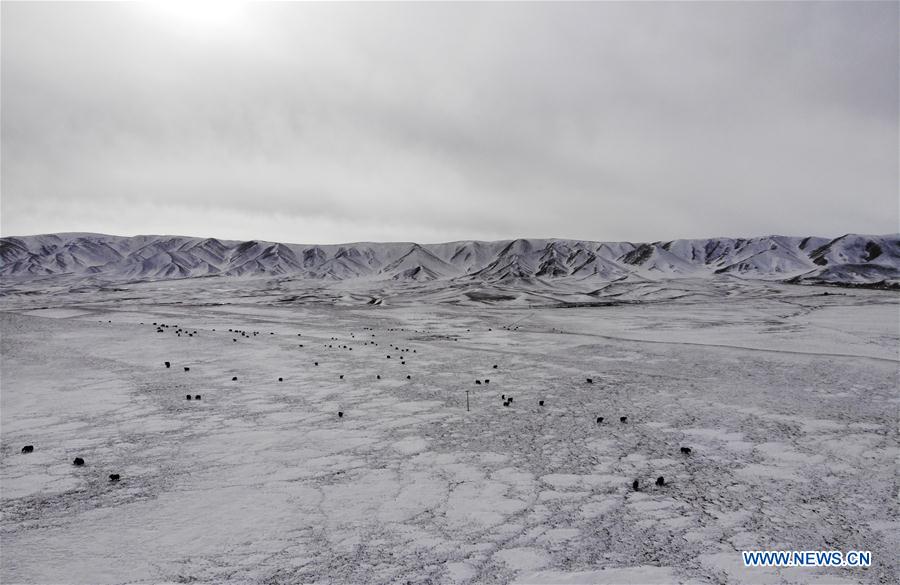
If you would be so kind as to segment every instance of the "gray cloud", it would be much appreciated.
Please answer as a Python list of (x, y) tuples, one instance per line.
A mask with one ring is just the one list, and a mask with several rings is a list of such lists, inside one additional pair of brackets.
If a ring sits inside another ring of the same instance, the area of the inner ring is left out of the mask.
[(175, 233), (318, 243), (366, 240), (490, 239), (521, 236), (643, 240), (722, 235), (880, 233), (898, 231), (898, 3), (301, 4), (259, 3), (241, 7), (241, 19), (215, 30), (186, 24), (133, 3), (2, 3), (2, 232), (6, 235), (56, 231), (97, 231), (122, 234)]

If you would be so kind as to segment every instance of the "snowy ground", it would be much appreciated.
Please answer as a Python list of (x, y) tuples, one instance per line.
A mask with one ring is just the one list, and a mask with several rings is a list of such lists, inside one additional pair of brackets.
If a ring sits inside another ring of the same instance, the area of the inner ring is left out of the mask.
[[(1, 582), (6, 583), (308, 582), (355, 583), (892, 583), (900, 573), (898, 505), (898, 294), (892, 292), (735, 283), (638, 286), (614, 293), (621, 304), (567, 308), (535, 305), (541, 291), (494, 302), (420, 285), (372, 293), (325, 285), (309, 290), (287, 283), (196, 278), (188, 281), (30, 293), (21, 289), (0, 299), (2, 341)], [(744, 569), (739, 551), (748, 549), (871, 550), (874, 563), (870, 569)], [(174, 324), (198, 335), (177, 337)], [(228, 328), (260, 332), (246, 338)], [(158, 334), (153, 322), (174, 325)]]

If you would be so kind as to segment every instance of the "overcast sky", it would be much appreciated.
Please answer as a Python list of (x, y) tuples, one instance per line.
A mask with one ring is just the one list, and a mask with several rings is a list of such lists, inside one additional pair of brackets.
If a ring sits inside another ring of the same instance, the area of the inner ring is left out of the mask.
[(87, 231), (127, 235), (154, 233), (311, 243), (549, 237), (643, 241), (687, 237), (898, 232), (898, 222), (898, 6), (898, 2), (471, 4), (258, 4), (186, 3), (165, 5), (2, 2), (2, 192), (0, 226), (3, 235)]

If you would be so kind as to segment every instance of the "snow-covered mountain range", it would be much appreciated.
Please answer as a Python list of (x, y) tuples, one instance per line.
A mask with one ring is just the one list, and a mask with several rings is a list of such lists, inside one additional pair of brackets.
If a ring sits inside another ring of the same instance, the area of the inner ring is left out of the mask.
[(17, 281), (54, 276), (87, 276), (116, 281), (155, 280), (215, 276), (249, 277), (290, 275), (298, 278), (339, 280), (354, 279), (421, 281), (460, 279), (490, 282), (567, 279), (609, 281), (632, 278), (663, 279), (729, 275), (742, 278), (814, 283), (900, 286), (900, 234), (874, 236), (849, 234), (837, 238), (768, 236), (749, 238), (714, 238), (645, 243), (584, 241), (559, 239), (521, 239), (491, 242), (463, 241), (438, 244), (392, 243), (359, 243), (335, 245), (302, 245), (255, 241), (243, 242), (180, 236), (143, 236), (125, 237), (97, 234), (69, 233), (0, 238), (0, 277)]

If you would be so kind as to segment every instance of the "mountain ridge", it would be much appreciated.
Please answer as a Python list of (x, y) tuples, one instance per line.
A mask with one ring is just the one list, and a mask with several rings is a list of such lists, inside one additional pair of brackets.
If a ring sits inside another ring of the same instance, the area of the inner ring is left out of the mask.
[(724, 237), (646, 242), (611, 242), (557, 238), (521, 238), (494, 241), (468, 240), (431, 244), (408, 242), (361, 242), (319, 245), (172, 235), (120, 236), (80, 232), (0, 237), (0, 277), (17, 281), (48, 277), (89, 277), (114, 281), (174, 279), (217, 276), (240, 277), (277, 276), (335, 280), (362, 279), (414, 282), (461, 279), (494, 282), (571, 279), (607, 282), (637, 278), (655, 280), (729, 275), (741, 278), (813, 284), (900, 286), (900, 234), (874, 235), (848, 234), (835, 238), (772, 235), (747, 238)]

